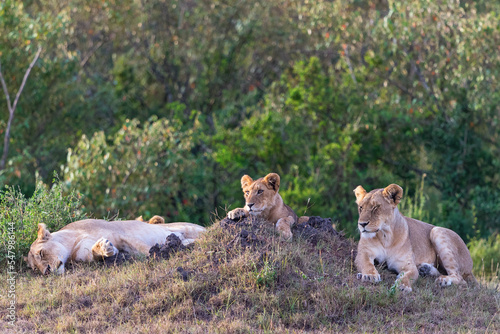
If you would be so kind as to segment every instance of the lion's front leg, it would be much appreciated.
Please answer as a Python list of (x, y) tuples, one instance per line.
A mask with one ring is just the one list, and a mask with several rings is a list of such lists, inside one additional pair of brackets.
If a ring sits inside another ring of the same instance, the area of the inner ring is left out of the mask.
[(236, 208), (238, 209), (231, 210), (227, 215), (229, 219), (234, 220), (238, 220), (249, 216), (249, 212), (246, 209), (242, 208)]
[(277, 229), (279, 233), (283, 238), (287, 240), (291, 239), (293, 235), (291, 231), (291, 226), (293, 225), (294, 221), (293, 217), (292, 216), (288, 216), (288, 217), (281, 218), (277, 221), (276, 226)]
[(355, 260), (356, 267), (362, 272), (357, 274), (357, 279), (361, 279), (364, 282), (369, 282), (376, 283), (381, 281), (380, 275), (375, 267), (374, 262), (374, 258), (369, 252), (363, 252), (358, 246), (358, 254)]
[(102, 236), (92, 247), (92, 253), (94, 260), (98, 260), (103, 258), (104, 257), (110, 257), (117, 254), (118, 253), (118, 249), (108, 240), (103, 237)]

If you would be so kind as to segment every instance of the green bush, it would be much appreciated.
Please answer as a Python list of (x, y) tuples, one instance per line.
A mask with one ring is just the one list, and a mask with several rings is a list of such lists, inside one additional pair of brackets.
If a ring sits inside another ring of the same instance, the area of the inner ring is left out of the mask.
[(500, 234), (494, 234), (486, 239), (482, 239), (476, 238), (470, 241), (468, 245), (474, 264), (474, 273), (478, 276), (484, 275), (485, 276), (492, 276), (500, 274)]
[(115, 215), (132, 219), (142, 214), (146, 219), (154, 215), (166, 216), (167, 221), (180, 220), (206, 224), (209, 212), (214, 206), (206, 206), (203, 201), (210, 197), (211, 190), (209, 182), (203, 183), (207, 178), (205, 158), (201, 156), (196, 157), (193, 153), (196, 148), (196, 139), (194, 135), (199, 125), (196, 112), (190, 119), (193, 128), (187, 128), (187, 120), (184, 124), (179, 121), (153, 118), (149, 121), (141, 123), (137, 120), (128, 120), (119, 131), (107, 137), (103, 132), (97, 132), (90, 138), (83, 136), (75, 149), (69, 151), (67, 165), (64, 170), (66, 190), (77, 189), (84, 194), (83, 208), (94, 216), (99, 217)]
[(28, 254), (32, 242), (36, 239), (38, 224), (45, 223), (50, 231), (56, 231), (68, 224), (74, 221), (80, 220), (85, 218), (85, 214), (82, 213), (80, 199), (80, 195), (74, 191), (68, 194), (63, 194), (62, 184), (57, 180), (50, 189), (46, 185), (39, 181), (33, 194), (29, 199), (18, 189), (11, 187), (7, 187), (4, 191), (0, 193), (0, 209), (2, 213), (0, 220), (0, 231), (1, 235), (0, 242), (0, 264), (5, 264), (8, 255), (10, 261), (12, 258), (7, 251), (9, 246), (8, 241), (13, 232), (15, 239), (15, 257), (16, 265), (21, 265), (21, 258)]

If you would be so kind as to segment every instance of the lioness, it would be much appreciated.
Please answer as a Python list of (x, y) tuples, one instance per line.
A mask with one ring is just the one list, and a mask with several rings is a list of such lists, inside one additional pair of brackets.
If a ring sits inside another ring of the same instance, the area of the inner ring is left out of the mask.
[[(238, 208), (233, 210), (228, 213), (228, 218), (235, 220), (252, 215), (275, 224), (278, 231), (283, 238), (288, 239), (292, 238), (291, 226), (297, 222), (297, 216), (293, 210), (287, 205), (283, 201), (278, 192), (280, 185), (280, 176), (274, 172), (254, 181), (250, 176), (244, 175), (241, 179), (241, 186), (245, 197), (246, 203), (244, 208)], [(300, 220), (306, 219), (309, 217), (301, 217)]]
[(380, 263), (385, 261), (389, 269), (396, 271), (399, 275), (397, 281), (401, 290), (412, 291), (411, 284), (421, 275), (440, 276), (435, 280), (439, 286), (444, 287), (452, 284), (477, 283), (472, 272), (473, 263), (469, 252), (464, 242), (454, 231), (441, 227), (436, 227), (430, 224), (404, 216), (398, 211), (397, 206), (403, 196), (403, 190), (398, 184), (392, 184), (383, 189), (377, 189), (367, 193), (363, 186), (358, 186), (354, 191), (359, 212), (358, 226), (361, 236), (358, 246), (358, 252), (355, 262), (359, 272), (357, 278), (363, 281), (380, 282), (380, 276), (374, 265), (375, 259)]
[(24, 258), (33, 270), (39, 269), (42, 274), (56, 273), (63, 274), (66, 261), (79, 261), (88, 262), (117, 254), (119, 250), (135, 254), (149, 254), (149, 249), (157, 243), (164, 243), (167, 236), (173, 233), (177, 235), (185, 245), (193, 242), (205, 231), (204, 227), (189, 223), (151, 224), (139, 221), (109, 221), (93, 219), (88, 219), (70, 223), (57, 232), (50, 233), (45, 224), (38, 224), (38, 236), (31, 246), (28, 256)]

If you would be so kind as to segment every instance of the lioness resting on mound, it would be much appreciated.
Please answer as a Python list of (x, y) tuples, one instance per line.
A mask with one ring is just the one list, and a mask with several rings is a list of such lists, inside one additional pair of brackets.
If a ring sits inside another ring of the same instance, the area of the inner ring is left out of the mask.
[(477, 283), (472, 273), (473, 263), (469, 252), (464, 242), (454, 231), (441, 227), (436, 227), (430, 224), (404, 216), (398, 211), (397, 206), (403, 196), (403, 189), (398, 185), (392, 184), (383, 189), (377, 189), (367, 193), (363, 187), (359, 186), (354, 190), (359, 212), (358, 226), (361, 236), (358, 246), (358, 252), (355, 262), (360, 272), (357, 277), (363, 281), (380, 282), (380, 276), (374, 265), (375, 259), (380, 263), (385, 261), (389, 269), (395, 270), (398, 274), (399, 289), (406, 291), (411, 291), (411, 285), (418, 278), (419, 274), (437, 276), (436, 282), (442, 287), (448, 286), (452, 284)]
[[(254, 181), (250, 176), (244, 175), (241, 179), (241, 185), (246, 202), (245, 208), (238, 208), (228, 212), (228, 219), (235, 220), (252, 215), (275, 224), (278, 231), (283, 238), (288, 239), (292, 238), (291, 226), (298, 221), (297, 216), (291, 208), (285, 204), (278, 192), (280, 185), (280, 176), (275, 173), (270, 173), (264, 177)], [(307, 217), (300, 217), (300, 221), (309, 219)]]
[(63, 274), (66, 261), (79, 261), (88, 262), (116, 255), (119, 250), (134, 254), (149, 254), (149, 249), (157, 243), (164, 243), (167, 237), (173, 233), (179, 237), (184, 245), (194, 242), (206, 229), (201, 226), (189, 223), (151, 224), (139, 221), (110, 221), (90, 219), (70, 223), (57, 232), (50, 233), (44, 224), (38, 224), (38, 237), (31, 246), (29, 254), (25, 259), (33, 270), (39, 269), (42, 274), (56, 273)]

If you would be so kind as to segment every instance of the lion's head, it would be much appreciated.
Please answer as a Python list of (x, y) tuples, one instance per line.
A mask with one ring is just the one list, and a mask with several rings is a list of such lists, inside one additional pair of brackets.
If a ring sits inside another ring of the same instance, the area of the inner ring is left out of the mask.
[(378, 231), (384, 228), (384, 226), (387, 222), (392, 221), (394, 211), (401, 199), (403, 194), (403, 190), (398, 184), (392, 184), (383, 189), (377, 189), (373, 190), (368, 193), (366, 191), (362, 186), (358, 186), (354, 191), (359, 212), (358, 227), (362, 237), (374, 237)]
[(67, 260), (61, 255), (66, 253), (66, 249), (61, 243), (54, 241), (51, 234), (44, 224), (38, 224), (38, 236), (31, 246), (28, 256), (24, 258), (30, 267), (34, 270), (38, 269), (42, 274), (47, 275), (51, 273), (60, 274), (64, 274), (64, 262)]
[(250, 176), (244, 175), (241, 179), (241, 185), (246, 202), (245, 209), (249, 211), (250, 214), (254, 215), (258, 215), (266, 210), (270, 210), (275, 205), (275, 201), (280, 185), (280, 176), (275, 173), (270, 173), (264, 177), (254, 181)]

